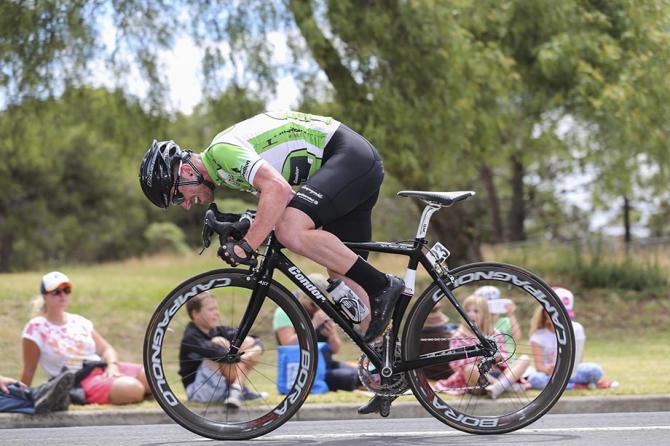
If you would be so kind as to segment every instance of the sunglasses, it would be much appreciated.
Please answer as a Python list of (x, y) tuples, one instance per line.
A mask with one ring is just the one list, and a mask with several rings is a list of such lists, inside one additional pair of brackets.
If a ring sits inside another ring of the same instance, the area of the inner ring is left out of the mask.
[[(215, 188), (214, 184), (206, 180), (194, 164), (187, 158), (179, 160), (179, 165), (177, 169), (176, 181), (174, 183), (174, 192), (170, 201), (175, 205), (181, 205), (185, 200), (183, 193), (179, 191), (178, 186), (195, 185), (205, 184), (212, 192)], [(181, 170), (184, 162), (188, 163), (193, 170), (194, 175), (196, 176), (196, 180), (181, 181)]]
[(182, 204), (185, 200), (185, 198), (181, 192), (175, 187), (175, 192), (172, 198), (171, 203), (178, 206)]
[(68, 295), (71, 294), (71, 288), (67, 287), (68, 288), (60, 288), (55, 290), (48, 293), (49, 294), (56, 296), (61, 295), (59, 294), (64, 294)]
[(181, 169), (184, 161), (180, 161), (177, 171), (177, 178), (175, 182), (174, 189), (174, 193), (170, 202), (174, 205), (180, 205), (184, 202), (185, 198), (183, 194), (179, 190), (177, 185), (180, 185), (181, 173)]

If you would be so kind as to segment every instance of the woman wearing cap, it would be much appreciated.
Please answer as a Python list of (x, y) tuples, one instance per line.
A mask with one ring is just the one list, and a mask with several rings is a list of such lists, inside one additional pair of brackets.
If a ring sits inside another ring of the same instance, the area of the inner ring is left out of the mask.
[[(141, 402), (149, 391), (143, 367), (139, 364), (119, 362), (118, 356), (114, 348), (94, 329), (91, 321), (79, 315), (66, 312), (70, 299), (72, 284), (65, 274), (58, 272), (51, 272), (42, 277), (40, 289), (41, 295), (36, 298), (37, 314), (24, 327), (22, 338), (24, 364), (21, 381), (27, 385), (31, 385), (38, 362), (49, 376), (58, 375), (63, 367), (76, 371), (88, 370), (84, 377), (79, 373), (80, 385), (84, 391), (86, 403), (109, 404), (124, 404)], [(98, 367), (85, 367), (85, 365), (98, 362)]]

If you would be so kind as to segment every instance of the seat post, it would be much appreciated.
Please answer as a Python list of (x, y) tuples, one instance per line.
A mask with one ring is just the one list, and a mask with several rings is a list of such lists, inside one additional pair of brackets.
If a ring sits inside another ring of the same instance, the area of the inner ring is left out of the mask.
[(434, 212), (441, 209), (441, 205), (429, 202), (427, 204), (423, 211), (419, 224), (416, 235), (416, 239), (424, 239), (426, 236), (429, 222)]

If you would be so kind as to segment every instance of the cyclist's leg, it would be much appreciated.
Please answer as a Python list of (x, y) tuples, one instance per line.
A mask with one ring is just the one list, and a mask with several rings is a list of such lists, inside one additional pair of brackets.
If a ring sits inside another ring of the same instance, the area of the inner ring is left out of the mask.
[(383, 165), (375, 148), (361, 136), (343, 125), (335, 134), (326, 148), (323, 166), (305, 184), (290, 203), (276, 229), (279, 240), (289, 249), (310, 258), (333, 272), (346, 277), (361, 286), (372, 299), (369, 300), (372, 313), (371, 325), (366, 332), (366, 341), (373, 341), (387, 325), (404, 285), (400, 278), (389, 277), (343, 246), (337, 237), (313, 230), (311, 224), (308, 230), (296, 231), (295, 224), (304, 221), (304, 217), (292, 209), (300, 211), (312, 220), (313, 228), (325, 227), (346, 216), (371, 199), (374, 206), (383, 178)]
[(275, 233), (279, 241), (287, 248), (293, 252), (306, 257), (327, 268), (334, 271), (346, 272), (355, 262), (357, 257), (355, 253), (345, 246), (335, 235), (319, 229), (315, 229), (313, 221), (303, 211), (289, 207), (283, 213), (275, 228)]
[[(375, 149), (363, 137), (342, 125), (335, 133), (324, 150), (325, 155), (322, 167), (304, 184), (289, 204), (276, 226), (275, 233), (282, 244), (292, 251), (305, 256), (333, 271), (343, 275), (357, 262), (357, 255), (343, 244), (340, 240), (350, 240), (342, 236), (354, 236), (354, 240), (369, 241), (369, 235), (365, 234), (361, 235), (355, 231), (345, 234), (341, 234), (330, 231), (324, 232), (318, 228), (327, 229), (328, 226), (364, 206), (370, 211), (374, 205), (383, 179), (383, 166)], [(374, 199), (371, 204), (367, 204), (372, 196)], [(365, 226), (358, 228), (365, 231)]]
[[(371, 240), (372, 230), (371, 213), (379, 195), (378, 191), (354, 210), (348, 214), (324, 226), (323, 229), (337, 236), (340, 240), (344, 240), (354, 242), (367, 242)], [(344, 281), (364, 302), (368, 307), (370, 306), (368, 294), (363, 287), (345, 275), (333, 270), (328, 270), (328, 273), (331, 278), (338, 278)], [(366, 317), (360, 324), (361, 329), (364, 333), (367, 329), (370, 321), (370, 317)], [(354, 251), (354, 253), (367, 261), (368, 251)]]

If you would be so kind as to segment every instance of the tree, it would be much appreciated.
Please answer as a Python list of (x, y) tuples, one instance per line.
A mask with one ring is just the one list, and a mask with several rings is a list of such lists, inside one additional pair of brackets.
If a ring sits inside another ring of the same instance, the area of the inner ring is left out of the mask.
[[(592, 192), (596, 203), (603, 207), (620, 207), (627, 243), (631, 237), (631, 213), (639, 200), (651, 202), (647, 197), (657, 196), (666, 190), (670, 168), (670, 153), (667, 149), (670, 113), (670, 2), (664, 0), (636, 2), (619, 1), (605, 2), (588, 2), (590, 15), (585, 15), (595, 29), (581, 41), (568, 41), (566, 37), (552, 47), (543, 49), (542, 68), (547, 81), (566, 84), (564, 95), (567, 110), (583, 123), (575, 130), (574, 145), (581, 147), (581, 166), (593, 172)], [(575, 61), (569, 64), (560, 62), (571, 56)]]
[(137, 156), (143, 152), (147, 134), (156, 121), (147, 115), (136, 101), (128, 101), (121, 92), (110, 93), (103, 89), (68, 89), (60, 100), (29, 100), (0, 113), (0, 136), (3, 161), (0, 165), (0, 187), (3, 191), (0, 202), (0, 271), (25, 268), (49, 262), (66, 260), (93, 261), (121, 258), (141, 252), (138, 240), (147, 217), (137, 182)]
[[(160, 110), (163, 105), (164, 77), (156, 58), (158, 51), (171, 45), (174, 41), (174, 29), (179, 29), (179, 13), (182, 3), (178, 1), (152, 0), (122, 0), (118, 1), (90, 0), (46, 0), (29, 2), (21, 1), (3, 1), (0, 6), (0, 90), (7, 104), (18, 104), (28, 98), (44, 98), (62, 94), (68, 87), (80, 85), (90, 82), (97, 63), (105, 65), (112, 70), (121, 87), (131, 74), (130, 66), (136, 67), (148, 86), (148, 103), (153, 110)], [(114, 44), (107, 48), (103, 34), (104, 29), (115, 29)]]
[[(209, 98), (214, 98), (233, 85), (264, 99), (280, 77), (290, 73), (303, 87), (303, 101), (316, 112), (326, 110), (367, 136), (381, 150), (386, 168), (404, 187), (420, 189), (472, 189), (485, 191), (487, 200), (460, 205), (456, 212), (441, 212), (434, 221), (439, 237), (452, 247), (454, 264), (478, 258), (480, 240), (525, 239), (528, 220), (538, 229), (544, 206), (553, 202), (548, 191), (559, 183), (563, 171), (596, 166), (598, 185), (592, 189), (604, 199), (609, 195), (628, 196), (642, 185), (659, 189), (667, 182), (668, 155), (663, 145), (667, 131), (668, 0), (561, 1), (481, 0), (360, 2), (351, 0), (217, 1), (168, 2), (141, 0), (109, 2), (83, 1), (3, 4), (2, 24), (6, 24), (0, 55), (3, 65), (0, 87), (5, 89), (11, 105), (85, 81), (83, 74), (100, 57), (119, 62), (137, 59), (154, 93), (147, 106), (159, 121), (161, 77), (155, 58), (157, 51), (170, 45), (180, 31), (189, 31), (205, 51), (204, 70)], [(115, 48), (102, 48), (99, 16), (107, 17), (117, 29)], [(572, 140), (557, 136), (557, 131), (568, 116), (578, 123)], [(272, 53), (282, 39), (290, 49), (290, 60), (278, 61)], [(210, 132), (196, 133), (186, 130), (195, 140)], [(45, 75), (55, 66), (53, 80)], [(646, 172), (637, 164), (649, 164)]]

